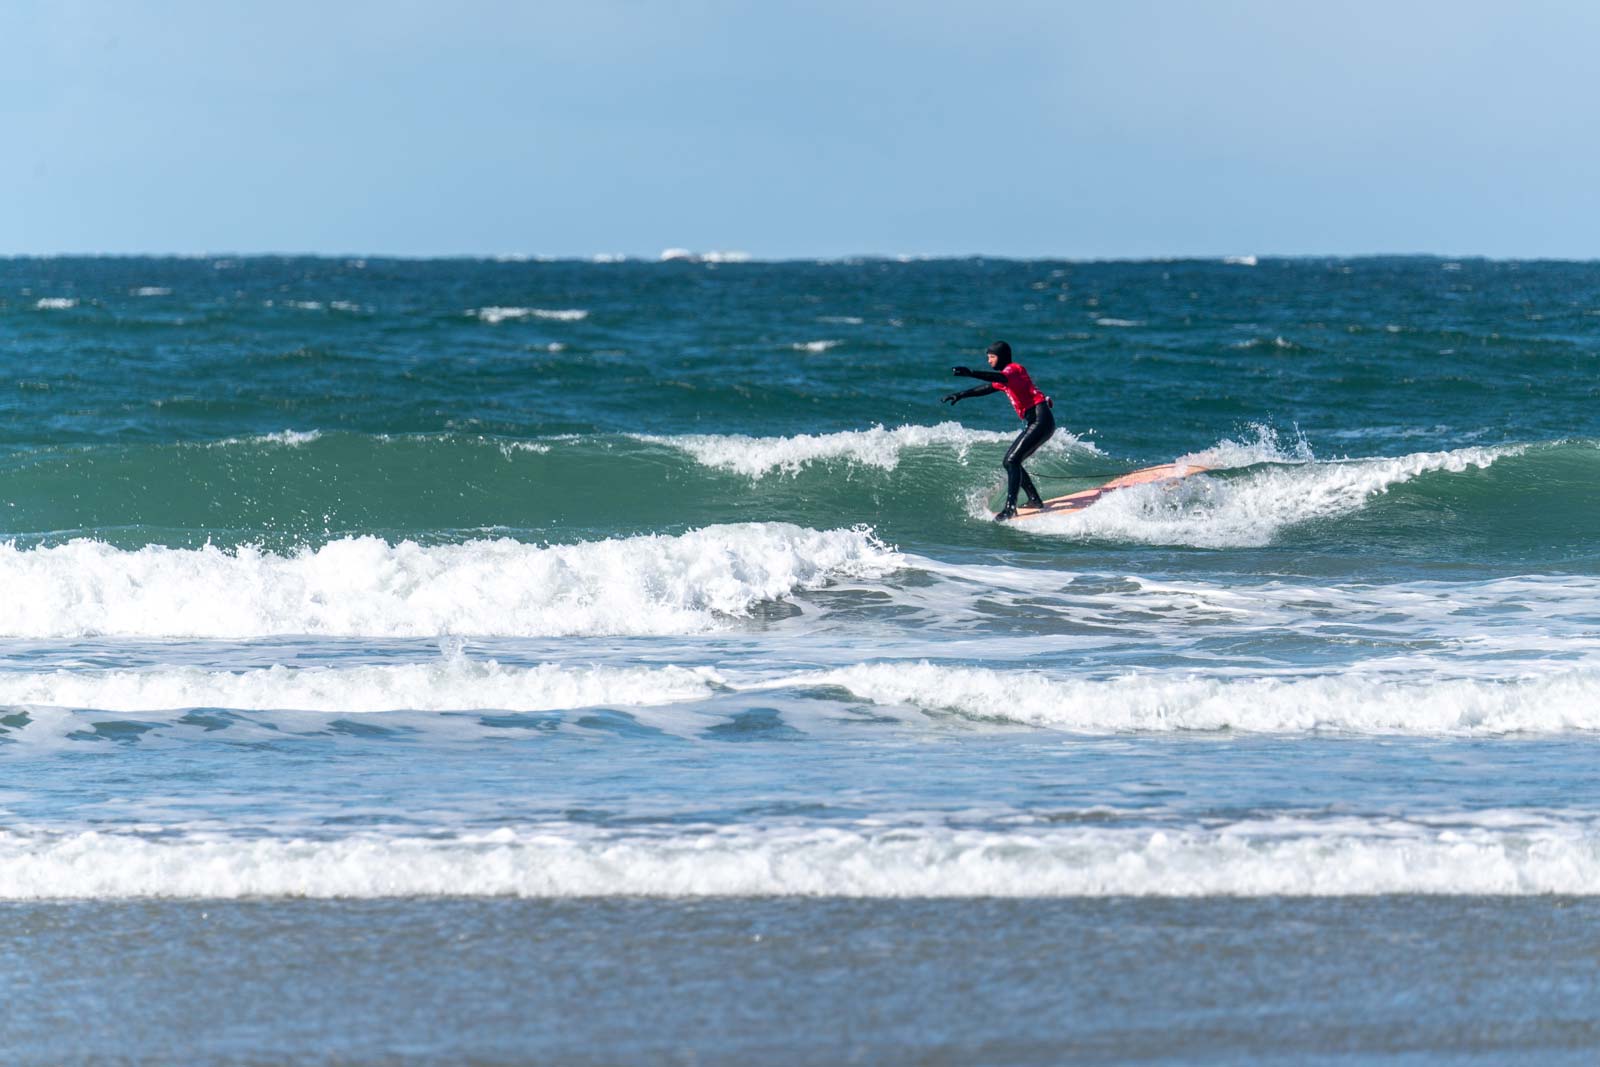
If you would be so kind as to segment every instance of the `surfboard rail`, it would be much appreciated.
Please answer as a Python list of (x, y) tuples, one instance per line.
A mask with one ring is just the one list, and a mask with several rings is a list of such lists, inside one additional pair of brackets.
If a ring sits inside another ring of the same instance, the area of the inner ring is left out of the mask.
[(1208, 471), (1215, 468), (1194, 464), (1173, 462), (1135, 470), (1093, 488), (1045, 500), (1043, 508), (1019, 507), (1012, 521), (1080, 511), (1099, 501), (1106, 494), (1120, 489), (1147, 484), (1178, 481), (1191, 475)]

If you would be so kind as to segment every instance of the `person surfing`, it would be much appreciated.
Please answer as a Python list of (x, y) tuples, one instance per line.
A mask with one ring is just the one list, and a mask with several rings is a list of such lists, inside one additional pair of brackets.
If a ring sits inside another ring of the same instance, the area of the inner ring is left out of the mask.
[(1026, 493), (1026, 507), (1043, 508), (1044, 501), (1022, 464), (1054, 434), (1056, 428), (1050, 399), (1038, 390), (1024, 367), (1013, 361), (1011, 349), (1006, 341), (997, 341), (988, 347), (986, 354), (991, 371), (975, 371), (963, 366), (953, 367), (954, 376), (976, 378), (986, 383), (961, 392), (947, 394), (940, 400), (953, 406), (961, 400), (1001, 391), (1005, 392), (1019, 416), (1026, 424), (1011, 445), (1002, 461), (1007, 477), (1007, 493), (1004, 508), (993, 517), (997, 522), (1015, 518), (1019, 489)]

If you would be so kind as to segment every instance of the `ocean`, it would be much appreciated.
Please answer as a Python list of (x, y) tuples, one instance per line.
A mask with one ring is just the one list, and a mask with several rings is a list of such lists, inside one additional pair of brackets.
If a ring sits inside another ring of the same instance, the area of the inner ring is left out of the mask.
[[(0, 259), (0, 962), (9, 996), (0, 1044), (6, 1064), (994, 1063), (1592, 1063), (1600, 1042), (1600, 264), (1403, 258), (1113, 262), (970, 259), (740, 262), (714, 256), (661, 262), (227, 257)], [(1002, 337), (1053, 401), (1059, 432), (1028, 466), (1047, 496), (1175, 459), (1212, 468), (1180, 482), (1118, 491), (1080, 513), (997, 525), (1002, 454), (1020, 424), (1003, 398), (939, 403)]]

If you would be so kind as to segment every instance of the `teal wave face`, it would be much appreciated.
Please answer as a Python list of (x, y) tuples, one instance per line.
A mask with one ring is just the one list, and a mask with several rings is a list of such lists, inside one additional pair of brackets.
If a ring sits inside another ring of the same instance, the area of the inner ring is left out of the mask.
[[(531, 440), (454, 434), (382, 436), (336, 432), (284, 433), (195, 444), (84, 446), (35, 450), (0, 461), (0, 501), (5, 502), (3, 536), (29, 543), (89, 536), (125, 547), (146, 543), (303, 545), (355, 534), (430, 540), (491, 531), (545, 539), (686, 528), (725, 522), (773, 520), (823, 527), (859, 521), (917, 536), (941, 528), (954, 537), (971, 524), (968, 500), (988, 494), (1007, 437), (947, 423), (942, 427), (879, 428), (815, 438), (564, 436)], [(1040, 458), (1055, 473), (1091, 482), (1108, 461), (1085, 447), (1071, 447), (1065, 436)]]
[[(1600, 475), (1600, 444), (1592, 440), (1484, 447), (1327, 461), (1287, 453), (1277, 439), (1222, 443), (1191, 457), (1214, 470), (1179, 483), (1116, 492), (1079, 514), (1005, 529), (989, 522), (1007, 435), (947, 423), (786, 437), (569, 435), (534, 440), (458, 434), (381, 436), (337, 432), (287, 433), (198, 444), (85, 446), (37, 450), (0, 462), (5, 537), (26, 545), (89, 537), (127, 548), (145, 544), (303, 546), (361, 534), (434, 543), (490, 534), (557, 542), (752, 521), (783, 521), (820, 529), (864, 523), (892, 541), (978, 553), (1007, 552), (1104, 564), (1128, 553), (1173, 552), (1221, 557), (1217, 565), (1236, 566), (1238, 554), (1274, 554), (1275, 565), (1297, 570), (1328, 566), (1316, 560), (1476, 562), (1506, 566), (1588, 567), (1600, 562), (1600, 500), (1589, 489)], [(1089, 487), (1136, 465), (1064, 436), (1032, 461), (1042, 490), (1053, 495)]]
[(1417, 558), (1488, 558), (1535, 568), (1600, 561), (1600, 497), (1593, 488), (1600, 479), (1600, 441), (1584, 440), (1539, 445), (1508, 452), (1490, 465), (1454, 471), (1436, 471), (1412, 479), (1375, 498), (1335, 528), (1330, 524), (1306, 532), (1310, 538), (1363, 547), (1370, 552), (1388, 551)]

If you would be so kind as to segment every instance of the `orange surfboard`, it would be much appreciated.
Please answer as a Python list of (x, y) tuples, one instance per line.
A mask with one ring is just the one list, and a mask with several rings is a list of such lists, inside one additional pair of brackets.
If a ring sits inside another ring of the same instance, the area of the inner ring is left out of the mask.
[(1046, 500), (1043, 508), (1018, 507), (1015, 519), (1019, 520), (1054, 514), (1061, 514), (1083, 510), (1096, 502), (1106, 494), (1115, 490), (1146, 484), (1176, 481), (1190, 475), (1207, 471), (1213, 468), (1191, 464), (1170, 463), (1137, 470), (1107, 482), (1098, 487)]

